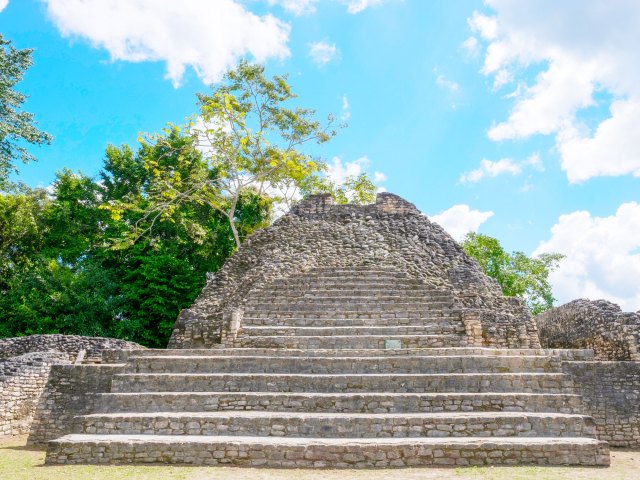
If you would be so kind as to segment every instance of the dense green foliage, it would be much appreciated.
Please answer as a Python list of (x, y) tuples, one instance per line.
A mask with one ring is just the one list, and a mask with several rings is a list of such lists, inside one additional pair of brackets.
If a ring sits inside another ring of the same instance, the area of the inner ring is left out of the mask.
[(527, 256), (521, 252), (510, 253), (505, 251), (497, 239), (490, 236), (469, 232), (461, 244), (467, 254), (477, 260), (485, 273), (495, 279), (501, 285), (504, 295), (522, 297), (526, 301), (531, 312), (535, 315), (552, 308), (554, 299), (548, 277), (550, 273), (556, 268), (564, 256), (557, 253), (546, 253), (534, 258)]
[[(262, 67), (241, 63), (211, 95), (199, 95), (199, 122), (191, 122), (184, 128), (170, 125), (160, 133), (141, 137), (137, 151), (128, 146), (108, 146), (103, 167), (96, 179), (65, 169), (59, 173), (51, 189), (32, 189), (20, 184), (0, 192), (0, 337), (45, 333), (56, 333), (120, 337), (154, 347), (164, 347), (180, 309), (190, 306), (204, 285), (207, 272), (215, 272), (251, 232), (270, 223), (274, 204), (285, 207), (300, 196), (318, 192), (330, 192), (338, 202), (372, 202), (376, 188), (365, 174), (338, 184), (329, 180), (326, 164), (299, 150), (308, 141), (327, 142), (334, 134), (331, 118), (323, 128), (309, 109), (290, 108), (284, 104), (295, 98), (284, 76), (265, 79)], [(3, 112), (9, 115), (0, 119), (0, 181), (5, 181), (15, 158), (28, 160), (28, 153), (13, 143), (17, 136), (32, 143), (48, 142), (48, 136), (35, 131), (30, 114), (13, 112), (25, 98), (10, 90), (30, 63), (30, 51), (1, 50)]]
[(28, 49), (16, 50), (0, 33), (0, 191), (9, 188), (9, 175), (17, 170), (16, 161), (27, 162), (34, 159), (22, 143), (29, 143), (39, 145), (48, 143), (52, 140), (48, 134), (36, 129), (33, 114), (20, 110), (26, 99), (25, 95), (15, 90), (15, 86), (22, 80), (25, 72), (32, 64), (32, 50)]
[[(66, 170), (59, 173), (51, 193), (39, 189), (31, 190), (23, 187), (21, 191), (0, 196), (0, 316), (0, 337), (39, 333), (58, 333), (122, 337), (151, 346), (165, 346), (179, 310), (190, 305), (204, 285), (207, 271), (216, 271), (236, 247), (227, 219), (217, 211), (206, 205), (184, 202), (149, 229), (154, 220), (143, 215), (149, 191), (153, 186), (152, 175), (145, 167), (150, 157), (159, 159), (166, 168), (202, 169), (202, 157), (195, 148), (181, 148), (182, 157), (167, 155), (157, 147), (142, 143), (137, 152), (126, 146), (108, 148), (104, 168), (97, 180)], [(270, 216), (270, 201), (248, 190), (239, 198), (236, 219), (241, 237), (266, 224)], [(149, 232), (132, 245), (113, 248), (115, 240), (135, 223)], [(104, 205), (126, 198), (129, 204), (138, 206), (115, 216)], [(166, 139), (172, 147), (189, 145), (190, 138), (169, 130)]]

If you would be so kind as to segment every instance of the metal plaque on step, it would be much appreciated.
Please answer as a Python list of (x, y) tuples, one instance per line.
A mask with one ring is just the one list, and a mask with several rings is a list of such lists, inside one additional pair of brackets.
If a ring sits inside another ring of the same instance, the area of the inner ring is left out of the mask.
[(385, 349), (398, 349), (402, 348), (401, 344), (401, 340), (393, 339), (389, 339), (385, 340)]

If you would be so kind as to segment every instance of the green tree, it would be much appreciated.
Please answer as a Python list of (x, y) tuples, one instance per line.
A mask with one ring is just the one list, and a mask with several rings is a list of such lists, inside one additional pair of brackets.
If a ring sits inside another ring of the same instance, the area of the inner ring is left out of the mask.
[[(324, 143), (336, 134), (331, 116), (323, 126), (316, 118), (314, 110), (290, 106), (296, 97), (284, 77), (276, 76), (268, 80), (264, 74), (264, 67), (243, 62), (238, 67), (225, 75), (224, 82), (209, 94), (198, 94), (200, 111), (197, 119), (182, 129), (172, 126), (159, 135), (148, 135), (140, 141), (146, 147), (163, 153), (158, 157), (146, 157), (144, 167), (151, 175), (148, 202), (143, 216), (144, 222), (153, 226), (156, 220), (168, 219), (181, 203), (206, 205), (224, 215), (230, 226), (236, 247), (241, 244), (241, 235), (237, 226), (237, 209), (241, 196), (248, 191), (253, 192), (259, 197), (268, 197), (275, 201), (285, 201), (298, 195), (305, 180), (322, 170), (323, 165), (302, 151), (303, 146), (310, 142)], [(203, 160), (195, 168), (183, 169), (184, 165), (196, 165), (188, 158), (195, 150)], [(162, 162), (166, 155), (177, 158), (180, 163), (174, 168), (168, 168)], [(128, 240), (133, 241), (148, 232), (136, 225), (134, 233)], [(131, 204), (114, 204), (111, 211), (129, 209)], [(178, 146), (172, 140), (177, 134), (186, 141)]]
[(51, 203), (46, 191), (42, 189), (32, 190), (22, 186), (19, 191), (9, 194), (0, 194), (0, 295), (7, 286), (7, 282), (13, 275), (27, 267), (44, 246), (48, 228), (44, 218), (44, 213)]
[(477, 261), (485, 273), (496, 280), (500, 285), (505, 296), (519, 296), (525, 300), (531, 312), (535, 315), (552, 308), (554, 299), (548, 277), (550, 272), (556, 269), (564, 255), (557, 253), (545, 253), (535, 257), (529, 257), (522, 252), (514, 252), (510, 253), (504, 250), (497, 239), (490, 236), (469, 232), (461, 244), (466, 253)]
[[(243, 195), (252, 194), (264, 204), (282, 204), (288, 208), (302, 196), (320, 192), (332, 194), (338, 203), (370, 203), (375, 197), (376, 187), (366, 174), (347, 178), (345, 182), (337, 184), (328, 178), (326, 163), (309, 155), (304, 149), (309, 142), (325, 143), (335, 136), (337, 127), (331, 114), (324, 125), (315, 118), (315, 111), (290, 105), (296, 98), (285, 76), (265, 77), (264, 67), (241, 62), (239, 66), (225, 75), (223, 83), (208, 94), (198, 94), (199, 110), (198, 118), (183, 128), (171, 125), (160, 134), (143, 136), (140, 140), (142, 149), (158, 153), (145, 156), (143, 168), (150, 176), (144, 204), (127, 201), (112, 201), (108, 207), (116, 219), (124, 212), (138, 209), (139, 218), (121, 240), (120, 245), (126, 247), (146, 235), (160, 222), (170, 220), (183, 203), (205, 205), (221, 213), (228, 221), (237, 249), (244, 237), (238, 226), (238, 206)], [(197, 223), (191, 223), (193, 232), (202, 231)], [(173, 163), (167, 164), (166, 158), (171, 158)]]
[[(311, 176), (302, 183), (301, 191), (304, 196), (316, 193), (330, 193), (337, 204), (344, 204), (351, 203), (361, 205), (371, 203), (375, 201), (377, 188), (366, 172), (355, 176), (348, 176), (340, 183), (332, 181), (326, 174), (316, 175)], [(323, 173), (326, 173), (325, 165), (323, 165)]]
[(16, 160), (25, 163), (34, 159), (23, 144), (27, 143), (36, 145), (49, 144), (52, 136), (37, 129), (33, 114), (20, 110), (27, 97), (13, 88), (22, 80), (26, 70), (32, 65), (32, 49), (15, 49), (0, 33), (0, 190), (5, 190), (10, 186), (9, 175), (17, 171)]
[(58, 259), (37, 255), (29, 266), (12, 276), (8, 281), (8, 287), (0, 296), (0, 324), (0, 337), (36, 334), (48, 334), (55, 333), (100, 336), (117, 336), (116, 319), (120, 300), (118, 293), (118, 284), (113, 272), (105, 269), (92, 259), (86, 259), (76, 265), (63, 264)]
[[(180, 147), (191, 142), (190, 138), (173, 130), (167, 137), (171, 148), (145, 144), (134, 150), (128, 146), (108, 148), (103, 169), (97, 180), (67, 169), (59, 172), (50, 192), (41, 189), (31, 190), (25, 187), (0, 195), (0, 337), (39, 333), (59, 333), (121, 337), (154, 347), (165, 346), (180, 309), (190, 306), (204, 285), (207, 272), (215, 272), (235, 249), (235, 242), (226, 216), (208, 206), (193, 202), (182, 202), (150, 229), (151, 218), (143, 218), (150, 189), (155, 188), (153, 172), (146, 168), (150, 159), (156, 159), (161, 168), (187, 174), (190, 170), (202, 168), (202, 157), (195, 148), (189, 151)], [(241, 239), (269, 221), (271, 202), (247, 189), (239, 198), (236, 213), (236, 225)], [(136, 224), (150, 233), (134, 243), (113, 248), (113, 241)], [(119, 213), (102, 206), (115, 202), (124, 202), (132, 207)]]

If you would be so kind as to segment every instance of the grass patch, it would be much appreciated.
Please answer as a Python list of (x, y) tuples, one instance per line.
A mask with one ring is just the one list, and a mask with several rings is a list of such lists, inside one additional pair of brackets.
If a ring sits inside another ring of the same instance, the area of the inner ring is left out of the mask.
[(155, 479), (170, 480), (332, 480), (532, 480), (640, 480), (640, 451), (613, 450), (612, 455), (612, 465), (608, 468), (536, 467), (479, 467), (448, 469), (435, 469), (431, 468), (388, 470), (293, 470), (253, 469), (226, 467), (119, 466), (44, 466), (44, 452), (25, 448), (26, 436), (0, 440), (0, 479), (15, 480), (117, 480), (124, 479), (147, 480)]

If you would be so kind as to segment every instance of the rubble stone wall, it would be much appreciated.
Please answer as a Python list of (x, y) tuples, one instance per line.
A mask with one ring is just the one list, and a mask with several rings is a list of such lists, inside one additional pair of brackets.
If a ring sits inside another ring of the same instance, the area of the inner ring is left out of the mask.
[(5, 359), (33, 352), (56, 351), (66, 353), (70, 361), (75, 361), (80, 351), (85, 349), (86, 353), (86, 358), (99, 361), (103, 350), (108, 349), (136, 349), (145, 348), (133, 342), (118, 339), (101, 337), (88, 337), (73, 335), (52, 334), (50, 335), (34, 335), (0, 339), (0, 359)]
[(578, 299), (539, 315), (535, 318), (541, 343), (544, 348), (585, 349), (593, 349), (595, 353), (595, 359), (607, 361), (620, 360), (640, 360), (640, 313), (623, 312), (618, 305), (604, 300), (593, 301), (586, 299)]
[(597, 439), (608, 441), (610, 445), (615, 447), (640, 448), (640, 362), (632, 361), (614, 361), (610, 362), (598, 361), (572, 361), (563, 363), (564, 372), (572, 375), (575, 393), (582, 395), (586, 413), (595, 419)]
[(49, 376), (50, 368), (55, 365), (66, 365), (76, 361), (81, 351), (85, 352), (84, 362), (100, 362), (103, 350), (115, 350), (142, 349), (143, 347), (135, 343), (117, 339), (55, 334), (57, 335), (37, 335), (0, 339), (0, 435), (16, 435), (28, 433), (39, 400)]
[(46, 380), (51, 365), (70, 362), (65, 354), (57, 352), (44, 352), (40, 353), (29, 353), (10, 359), (0, 361), (0, 436), (7, 435), (19, 435), (28, 433), (37, 402)]
[(320, 268), (370, 267), (393, 268), (423, 282), (426, 289), (450, 291), (455, 299), (456, 309), (473, 312), (480, 319), (482, 346), (536, 348), (539, 344), (535, 323), (525, 305), (518, 299), (504, 297), (498, 284), (483, 273), (481, 269), (439, 225), (433, 223), (410, 203), (395, 195), (381, 192), (373, 205), (334, 205), (329, 195), (312, 196), (299, 204), (269, 227), (254, 233), (209, 281), (191, 308), (182, 311), (177, 321), (169, 344), (169, 348), (205, 348), (220, 343), (224, 313), (242, 308), (253, 293), (267, 288), (272, 281)]
[(44, 446), (48, 440), (57, 438), (72, 432), (76, 426), (74, 416), (92, 413), (99, 393), (109, 392), (111, 379), (114, 374), (122, 371), (124, 367), (120, 365), (53, 365), (50, 371), (47, 382), (37, 404), (28, 440), (28, 445), (35, 446)]

